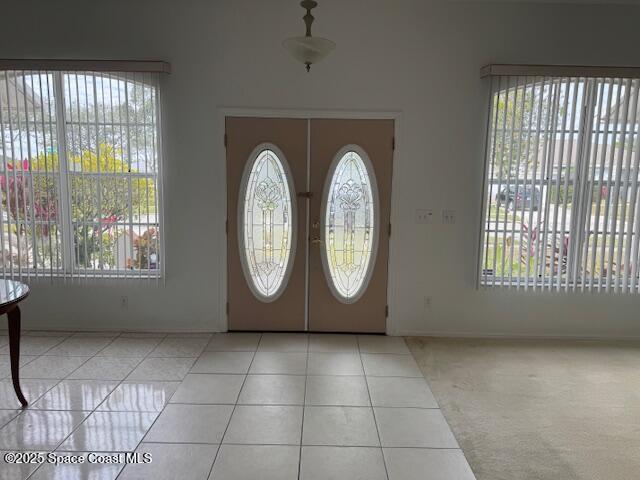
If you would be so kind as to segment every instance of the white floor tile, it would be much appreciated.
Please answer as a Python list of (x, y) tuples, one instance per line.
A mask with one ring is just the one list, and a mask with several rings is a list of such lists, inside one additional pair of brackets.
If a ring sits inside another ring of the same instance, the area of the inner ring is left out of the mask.
[(204, 350), (211, 351), (256, 351), (261, 337), (261, 333), (222, 333), (214, 335), (214, 336)]
[(306, 393), (306, 405), (329, 406), (370, 406), (369, 394), (364, 376), (311, 376), (307, 378)]
[[(65, 340), (67, 336), (28, 336), (22, 335), (20, 343), (20, 355), (40, 355), (48, 351)], [(10, 352), (8, 343), (0, 349), (0, 354), (9, 354)]]
[(368, 407), (322, 407), (310, 406), (305, 408), (304, 422), (303, 445), (355, 446), (371, 446), (376, 447), (380, 446), (372, 409)]
[(29, 410), (24, 411), (0, 430), (0, 449), (14, 451), (53, 451), (85, 418), (89, 412), (67, 411), (41, 411)]
[[(144, 412), (93, 412), (58, 449), (62, 451), (111, 452), (124, 452), (134, 450), (156, 418), (158, 413)], [(55, 412), (42, 412), (46, 414)]]
[(239, 393), (245, 378), (245, 375), (223, 374), (189, 374), (185, 378), (171, 400), (172, 403), (199, 404), (235, 404), (238, 398)]
[(359, 335), (358, 338), (359, 348), (361, 353), (386, 353), (409, 354), (410, 352), (403, 337), (394, 337), (382, 335)]
[(475, 480), (475, 477), (468, 464), (461, 450), (433, 449), (398, 448), (385, 448), (384, 453), (389, 476), (389, 480), (424, 480), (426, 473), (429, 480)]
[(149, 412), (160, 412), (168, 402), (180, 384), (179, 382), (137, 381), (126, 381), (117, 386), (114, 390), (98, 408), (99, 411), (126, 411)]
[[(11, 372), (10, 355), (0, 354), (0, 379), (11, 379)], [(38, 356), (26, 355), (21, 354), (19, 358), (19, 367), (21, 368), (25, 365), (38, 358)]]
[(63, 379), (69, 375), (91, 357), (81, 356), (40, 356), (20, 369), (20, 379), (34, 378), (45, 379)]
[(307, 354), (305, 353), (285, 352), (264, 352), (258, 351), (255, 355), (249, 373), (254, 374), (281, 374), (304, 375), (306, 370)]
[(50, 390), (37, 401), (30, 404), (30, 409), (41, 410), (67, 410), (90, 411), (94, 410), (109, 394), (117, 386), (117, 382), (113, 382), (92, 380), (63, 380)]
[(161, 338), (154, 337), (150, 338), (144, 338), (118, 337), (98, 353), (98, 356), (132, 357), (143, 357), (150, 353), (160, 342)]
[(431, 448), (458, 448), (458, 444), (445, 419), (439, 409), (397, 408), (387, 408), (375, 407), (375, 414), (381, 441), (383, 447), (408, 447)]
[(386, 472), (381, 448), (358, 447), (303, 446), (301, 455), (300, 480), (387, 480)]
[(213, 462), (218, 448), (216, 445), (178, 444), (143, 443), (138, 447), (137, 452), (151, 454), (153, 461), (147, 464), (133, 464), (127, 465), (118, 480), (207, 480)]
[(90, 337), (71, 336), (47, 352), (47, 355), (89, 356), (94, 355), (104, 348), (113, 341), (111, 337), (94, 336)]
[(300, 443), (303, 411), (303, 407), (293, 406), (242, 406), (238, 405), (235, 409), (224, 438), (223, 443), (245, 444), (282, 444), (295, 445)]
[(8, 463), (4, 462), (4, 456), (8, 453), (13, 453), (16, 451), (10, 450), (11, 451), (0, 450), (0, 460), (2, 467), (0, 470), (0, 480), (23, 480), (25, 479), (41, 465), (39, 464), (24, 464)]
[(287, 375), (249, 375), (246, 379), (238, 400), (238, 404), (271, 405), (303, 405), (305, 393), (305, 376)]
[(309, 353), (308, 360), (307, 375), (364, 375), (360, 355), (348, 353), (313, 353)]
[(357, 336), (345, 334), (311, 334), (309, 337), (309, 352), (331, 352), (354, 353), (358, 353), (358, 349)]
[(198, 357), (202, 352), (209, 341), (208, 337), (194, 337), (180, 338), (167, 337), (151, 352), (150, 357)]
[(60, 455), (75, 455), (82, 456), (86, 459), (83, 464), (61, 464), (57, 465), (44, 463), (29, 480), (111, 480), (115, 480), (125, 464), (110, 464), (96, 463), (96, 456), (89, 457), (88, 452), (55, 452)]
[(423, 378), (422, 374), (415, 361), (411, 355), (387, 354), (361, 354), (366, 376), (388, 376), (411, 377), (418, 377)]
[(299, 446), (271, 445), (222, 445), (214, 466), (210, 480), (297, 480), (298, 476), (299, 452)]
[[(21, 379), (20, 382), (21, 389), (25, 397), (30, 404), (35, 402), (50, 389), (58, 383), (58, 380)], [(21, 405), (16, 396), (13, 385), (11, 380), (2, 380), (0, 383), (0, 409), (10, 409), (21, 408)]]
[(233, 409), (232, 405), (194, 405), (168, 404), (145, 438), (145, 442), (194, 443), (220, 444)]
[[(22, 412), (9, 379), (0, 380), (0, 447), (6, 450), (49, 451), (59, 446), (61, 452), (149, 450), (155, 458), (152, 464), (128, 465), (117, 479), (202, 479), (217, 480), (242, 479), (278, 480), (299, 479), (384, 480), (386, 476), (380, 442), (383, 446), (390, 480), (413, 480), (428, 471), (430, 480), (473, 480), (473, 476), (427, 384), (402, 338), (364, 335), (266, 333), (187, 334), (95, 332), (65, 333), (34, 332), (23, 335), (21, 383), (31, 408)], [(44, 464), (31, 478), (61, 478), (114, 479), (123, 465), (52, 467)], [(5, 333), (0, 335), (0, 378), (9, 372)], [(12, 468), (19, 479), (33, 471)], [(1, 469), (0, 480), (8, 469)]]
[(147, 358), (140, 363), (127, 378), (127, 380), (146, 380), (169, 381), (182, 381), (194, 363), (194, 358), (158, 357), (155, 358)]
[(381, 377), (367, 377), (371, 399), (373, 406), (388, 407), (409, 407), (432, 408), (438, 408), (438, 405), (425, 379), (419, 378)]
[[(20, 413), (21, 413), (21, 410), (15, 409), (5, 409), (7, 410), (2, 409), (4, 410), (0, 410), (0, 428), (1, 428), (12, 420)], [(1, 456), (0, 458), (0, 464), (2, 461)]]
[(115, 380), (120, 381), (127, 377), (143, 359), (135, 357), (93, 357), (72, 373), (68, 378), (75, 379)]
[(253, 352), (205, 352), (197, 359), (190, 373), (213, 373), (246, 374), (254, 354)]
[(307, 352), (308, 346), (308, 334), (288, 333), (264, 333), (261, 338), (257, 351), (270, 352)]

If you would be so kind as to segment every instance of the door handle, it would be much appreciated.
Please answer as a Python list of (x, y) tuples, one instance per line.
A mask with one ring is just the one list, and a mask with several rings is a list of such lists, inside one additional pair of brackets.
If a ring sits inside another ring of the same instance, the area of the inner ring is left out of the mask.
[(316, 245), (318, 246), (322, 244), (323, 243), (321, 239), (318, 237), (313, 237), (315, 238), (311, 238), (310, 242), (312, 245)]
[(297, 192), (297, 196), (300, 197), (309, 199), (313, 197), (313, 192), (309, 191), (307, 192)]

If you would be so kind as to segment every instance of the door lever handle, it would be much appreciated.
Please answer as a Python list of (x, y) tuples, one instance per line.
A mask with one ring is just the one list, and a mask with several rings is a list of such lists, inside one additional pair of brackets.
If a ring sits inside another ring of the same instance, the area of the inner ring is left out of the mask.
[(309, 191), (307, 192), (297, 192), (297, 196), (300, 197), (309, 199), (312, 198), (313, 194), (313, 192)]
[(313, 245), (318, 245), (318, 246), (322, 244), (323, 243), (321, 239), (317, 237), (310, 239), (310, 243)]

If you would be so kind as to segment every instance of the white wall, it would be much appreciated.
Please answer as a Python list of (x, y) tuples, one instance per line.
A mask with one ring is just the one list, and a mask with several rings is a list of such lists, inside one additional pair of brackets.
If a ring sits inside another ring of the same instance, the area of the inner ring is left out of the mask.
[[(428, 1), (386, 0), (320, 0), (314, 32), (337, 41), (337, 50), (308, 74), (281, 47), (282, 38), (303, 33), (302, 10), (294, 0), (188, 0), (67, 0), (45, 1), (3, 1), (0, 35), (0, 58), (74, 58), (159, 59), (171, 62), (174, 71), (164, 82), (167, 277), (165, 286), (57, 286), (37, 284), (23, 311), (24, 328), (146, 329), (153, 330), (215, 330), (225, 327), (220, 315), (224, 301), (221, 287), (226, 266), (221, 261), (224, 221), (224, 162), (217, 111), (219, 106), (316, 109), (401, 110), (402, 116), (395, 178), (391, 275), (395, 286), (390, 298), (392, 333), (509, 335), (640, 336), (640, 297), (517, 293), (474, 289), (474, 280), (486, 89), (477, 72), (486, 63), (542, 63), (640, 65), (637, 30), (640, 8), (632, 6), (566, 5), (510, 3), (440, 4)], [(456, 225), (415, 225), (412, 218), (415, 208), (454, 209), (458, 213)], [(119, 297), (125, 293), (130, 297), (128, 310), (120, 310)], [(430, 309), (424, 307), (425, 295), (433, 297)]]

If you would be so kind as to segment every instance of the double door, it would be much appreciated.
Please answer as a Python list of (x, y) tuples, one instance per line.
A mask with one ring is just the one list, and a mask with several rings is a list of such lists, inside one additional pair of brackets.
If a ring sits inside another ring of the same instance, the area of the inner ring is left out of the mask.
[(385, 332), (387, 309), (387, 273), (390, 227), (390, 206), (394, 127), (393, 120), (366, 120), (226, 117), (228, 235), (227, 243), (228, 275), (228, 330), (367, 332)]

